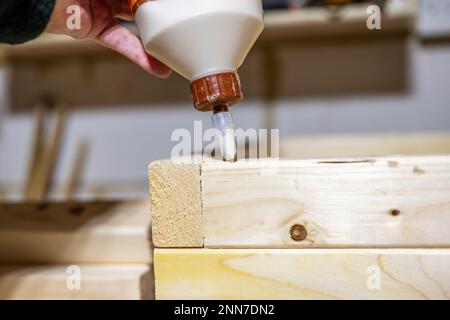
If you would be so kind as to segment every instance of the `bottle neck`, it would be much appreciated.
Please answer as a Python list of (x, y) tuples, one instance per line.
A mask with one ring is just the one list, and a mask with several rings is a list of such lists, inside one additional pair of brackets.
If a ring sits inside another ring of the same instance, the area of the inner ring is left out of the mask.
[(129, 5), (131, 14), (134, 16), (136, 12), (140, 5), (150, 0), (127, 0)]

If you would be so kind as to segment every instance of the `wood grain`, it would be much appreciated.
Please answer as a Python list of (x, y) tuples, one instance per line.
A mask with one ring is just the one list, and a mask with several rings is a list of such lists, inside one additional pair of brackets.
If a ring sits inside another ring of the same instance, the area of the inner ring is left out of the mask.
[(450, 299), (450, 249), (219, 249), (155, 249), (155, 258), (156, 299)]
[(199, 247), (203, 246), (202, 227), (201, 198), (200, 189), (200, 165), (191, 163), (160, 161), (152, 163), (149, 167), (149, 174), (152, 212), (152, 228), (153, 242), (155, 246), (166, 247)]
[[(203, 239), (202, 243), (193, 243), (177, 237), (176, 247), (201, 246), (215, 248), (244, 247), (269, 248), (318, 247), (450, 247), (450, 155), (432, 156), (290, 160), (255, 160), (226, 163), (219, 161), (207, 161), (202, 164), (200, 170), (201, 202), (195, 209), (179, 199), (195, 199), (199, 196), (200, 188), (189, 189), (179, 188), (176, 193), (164, 192), (159, 200), (170, 208), (174, 196), (178, 199), (176, 220), (172, 219), (171, 210), (153, 205), (153, 213), (157, 212), (166, 219), (165, 224), (157, 224), (153, 226), (155, 240), (162, 236), (171, 237), (173, 225), (183, 225), (183, 213), (203, 218), (190, 221), (186, 230), (201, 230), (197, 239)], [(182, 186), (176, 168), (165, 178), (169, 186)], [(171, 242), (155, 241), (158, 247), (173, 247)], [(296, 236), (295, 231), (303, 230), (307, 232), (304, 238)], [(172, 166), (171, 162), (160, 162), (159, 167)], [(191, 223), (198, 223), (194, 228)]]
[(350, 157), (373, 156), (400, 155), (409, 155), (414, 156), (418, 155), (450, 153), (450, 133), (446, 132), (434, 132), (424, 133), (405, 133), (342, 135), (314, 135), (282, 138), (280, 142), (280, 153), (281, 157), (290, 158), (307, 158), (330, 157)]
[(0, 266), (0, 299), (26, 299), (37, 300), (56, 299), (61, 300), (84, 299), (88, 300), (95, 299), (109, 300), (114, 299), (126, 300), (149, 299), (154, 298), (153, 275), (149, 266), (145, 264), (100, 264), (96, 265), (77, 265), (80, 277), (80, 287), (74, 286), (75, 282), (69, 278), (74, 275), (70, 265), (6, 266)]
[(81, 202), (10, 204), (0, 204), (0, 263), (23, 263), (117, 263), (151, 263), (150, 212), (148, 200), (141, 201)]

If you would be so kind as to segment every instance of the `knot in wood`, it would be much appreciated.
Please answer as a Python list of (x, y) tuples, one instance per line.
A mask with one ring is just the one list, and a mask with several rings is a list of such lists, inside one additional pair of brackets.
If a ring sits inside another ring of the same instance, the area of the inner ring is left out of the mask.
[(305, 227), (304, 226), (299, 224), (296, 224), (291, 227), (290, 232), (291, 238), (295, 241), (301, 241), (307, 238), (307, 231)]

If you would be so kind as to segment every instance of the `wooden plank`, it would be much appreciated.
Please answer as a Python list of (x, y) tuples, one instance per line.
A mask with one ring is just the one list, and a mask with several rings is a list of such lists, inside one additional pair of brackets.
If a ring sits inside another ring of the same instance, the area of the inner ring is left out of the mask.
[[(158, 171), (151, 171), (150, 178), (158, 182), (154, 186), (152, 211), (154, 219), (164, 219), (165, 224), (154, 224), (153, 233), (156, 247), (209, 247), (213, 248), (240, 247), (280, 248), (303, 247), (450, 247), (450, 155), (435, 156), (288, 160), (264, 159), (227, 163), (220, 161), (206, 161), (200, 165), (201, 175), (195, 178), (201, 180), (201, 206), (197, 206), (197, 214), (183, 199), (199, 198), (200, 188), (189, 189), (177, 184), (181, 175), (172, 162), (158, 162)], [(191, 220), (196, 226), (189, 225), (188, 230), (201, 230), (203, 243), (186, 242), (182, 237), (171, 235), (185, 232), (182, 213), (189, 209), (189, 215), (202, 216), (202, 220)], [(158, 202), (168, 205), (155, 205), (155, 195), (158, 191), (158, 186), (167, 183), (164, 190), (169, 190), (172, 184), (179, 187), (175, 192), (159, 192)], [(164, 166), (169, 166), (174, 170), (163, 176)], [(172, 209), (172, 202), (179, 202), (176, 213)]]
[(117, 201), (79, 203), (81, 202), (10, 204), (0, 204), (0, 263), (90, 263), (97, 262), (108, 263), (122, 262), (137, 263), (148, 263), (152, 261), (149, 231), (150, 227), (150, 210), (148, 200), (123, 202)]
[(155, 283), (156, 299), (450, 299), (450, 249), (445, 249), (155, 249)]
[(87, 265), (71, 266), (67, 265), (15, 266), (0, 266), (0, 299), (30, 299), (35, 300), (56, 299), (60, 300), (77, 299), (118, 299), (123, 300), (150, 299), (154, 298), (153, 277), (150, 267), (145, 264), (100, 264), (98, 265)]
[(176, 162), (158, 161), (153, 163), (149, 167), (149, 173), (151, 200), (151, 204), (156, 213), (152, 215), (152, 228), (153, 242), (155, 246), (168, 247), (193, 247), (202, 246), (203, 242), (202, 233), (202, 223), (200, 185), (200, 166), (195, 164)]
[(314, 135), (282, 138), (280, 142), (280, 156), (288, 158), (350, 157), (394, 155), (417, 155), (450, 153), (450, 133), (446, 132), (434, 132), (424, 133), (391, 133), (387, 134), (329, 135)]

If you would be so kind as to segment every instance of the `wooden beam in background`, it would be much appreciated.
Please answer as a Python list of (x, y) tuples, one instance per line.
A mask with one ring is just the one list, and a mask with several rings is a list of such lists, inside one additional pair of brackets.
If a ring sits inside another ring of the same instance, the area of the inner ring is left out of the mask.
[[(78, 265), (70, 267), (69, 265), (0, 266), (0, 299), (19, 299), (44, 300), (48, 299), (67, 300), (78, 299), (89, 300), (93, 299), (110, 300), (129, 300), (150, 299), (154, 298), (153, 273), (149, 265), (143, 264), (99, 264), (95, 265)], [(76, 274), (80, 275), (79, 289), (77, 289), (77, 280), (73, 278)]]
[(156, 299), (345, 299), (450, 299), (450, 249), (219, 249), (155, 249), (155, 267)]
[(85, 165), (89, 147), (89, 143), (86, 139), (82, 139), (78, 144), (74, 159), (68, 180), (64, 185), (62, 189), (62, 198), (66, 201), (74, 200), (76, 197), (79, 188), (80, 188), (82, 176)]
[(40, 103), (35, 107), (34, 116), (34, 126), (32, 140), (27, 167), (26, 178), (23, 194), (25, 201), (31, 201), (33, 196), (31, 193), (35, 182), (38, 170), (38, 164), (42, 151), (43, 138), (45, 123), (45, 111), (46, 106)]
[(31, 263), (151, 263), (152, 259), (150, 232), (150, 210), (148, 200), (123, 202), (117, 201), (79, 203), (81, 202), (10, 204), (0, 204), (0, 262), (12, 264)]
[(240, 161), (236, 163), (227, 163), (219, 161), (207, 161), (201, 164), (178, 164), (168, 161), (156, 162), (150, 166), (150, 181), (152, 193), (153, 233), (155, 247), (264, 248), (324, 247), (450, 247), (450, 155), (436, 156), (359, 158), (355, 159), (263, 160)]
[(50, 134), (47, 141), (45, 142), (43, 150), (41, 150), (38, 162), (35, 168), (36, 172), (33, 178), (33, 182), (29, 194), (28, 199), (34, 201), (43, 201), (47, 197), (50, 190), (54, 171), (58, 159), (62, 137), (65, 125), (65, 113), (67, 108), (64, 104), (60, 104), (56, 108), (53, 122)]

